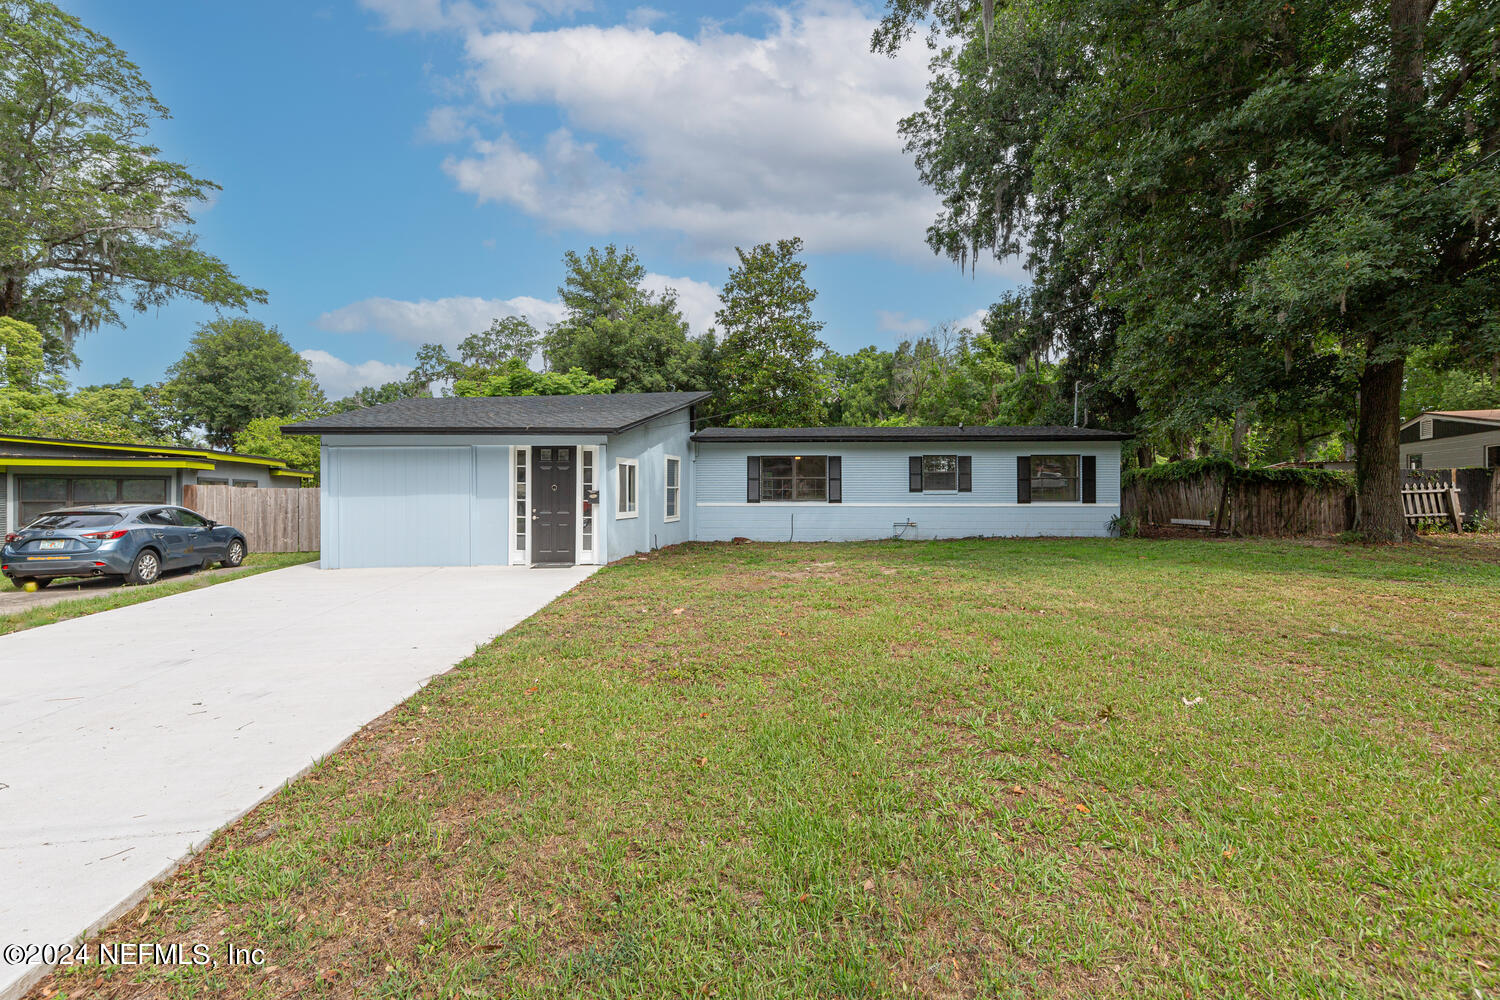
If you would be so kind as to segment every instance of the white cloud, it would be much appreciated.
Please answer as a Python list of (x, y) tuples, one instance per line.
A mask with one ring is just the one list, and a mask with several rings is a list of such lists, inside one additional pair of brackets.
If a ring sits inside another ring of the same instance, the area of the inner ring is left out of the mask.
[(475, 297), (453, 297), (413, 302), (380, 297), (362, 300), (322, 314), (317, 321), (319, 329), (343, 333), (381, 333), (411, 344), (438, 343), (453, 349), (467, 335), (486, 329), (495, 317), (525, 315), (540, 329), (560, 319), (564, 310), (559, 302), (520, 296), (511, 299), (490, 299)]
[(647, 27), (652, 24), (667, 18), (668, 14), (664, 11), (647, 5), (643, 5), (632, 9), (626, 14), (626, 23), (632, 27)]
[(886, 310), (876, 310), (876, 322), (879, 330), (905, 335), (918, 335), (929, 329), (930, 324), (924, 319), (909, 316), (903, 312)]
[(976, 334), (983, 332), (985, 318), (988, 314), (989, 310), (986, 308), (977, 310), (953, 322), (956, 329), (967, 329)]
[(708, 283), (685, 277), (671, 277), (649, 272), (642, 283), (646, 290), (661, 293), (669, 287), (677, 292), (677, 306), (689, 324), (692, 334), (702, 334), (715, 324), (715, 312), (720, 306), (719, 290)]
[(308, 361), (321, 387), (330, 399), (338, 399), (366, 386), (376, 386), (402, 379), (412, 370), (410, 366), (391, 364), (375, 360), (352, 364), (322, 350), (310, 349), (299, 352), (300, 356)]
[[(525, 315), (540, 331), (561, 319), (566, 311), (561, 301), (524, 296), (503, 299), (457, 296), (431, 300), (410, 301), (379, 297), (364, 299), (319, 315), (316, 327), (329, 332), (353, 334), (377, 333), (411, 344), (437, 343), (454, 349), (467, 335), (486, 329), (494, 318)], [(659, 294), (669, 288), (677, 292), (677, 306), (695, 334), (703, 332), (714, 324), (714, 313), (720, 305), (716, 287), (689, 277), (673, 277), (648, 271), (642, 283), (645, 289)]]
[(467, 139), (478, 139), (478, 132), (470, 123), (464, 109), (449, 105), (441, 105), (430, 110), (422, 127), (418, 130), (417, 137), (422, 141), (443, 144), (455, 143)]
[[(579, 26), (547, 31), (465, 31), (470, 76), (479, 102), (496, 109), (512, 104), (552, 105), (566, 123), (537, 142), (509, 133), (473, 141), (466, 152), (443, 163), (459, 188), (485, 201), (511, 205), (549, 224), (591, 232), (662, 230), (683, 234), (696, 249), (726, 256), (731, 247), (792, 235), (803, 235), (812, 251), (872, 249), (925, 258), (924, 234), (937, 202), (920, 184), (897, 131), (897, 120), (922, 106), (927, 74), (922, 46), (908, 46), (896, 60), (868, 51), (875, 20), (851, 5), (771, 9), (773, 25), (766, 38), (705, 28), (693, 37), (637, 26)], [(625, 151), (623, 163), (610, 162), (599, 153), (602, 143)]]

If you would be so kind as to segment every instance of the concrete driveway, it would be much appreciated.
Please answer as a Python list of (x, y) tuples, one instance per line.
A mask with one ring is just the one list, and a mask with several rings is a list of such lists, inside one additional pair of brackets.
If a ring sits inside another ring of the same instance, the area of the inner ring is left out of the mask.
[[(468, 568), (322, 571), (311, 563), (0, 637), (0, 944), (60, 945), (108, 921), (138, 900), (149, 884), (206, 842), (211, 835), (331, 751), (360, 727), (475, 650), (475, 646), (516, 624), (588, 576), (594, 569)], [(15, 995), (46, 970), (40, 963), (13, 964), (0, 960), (0, 999)]]
[[(44, 589), (29, 593), (15, 587), (7, 581), (0, 580), (0, 615), (7, 615), (77, 599), (106, 596), (122, 589), (124, 585), (118, 578), (102, 577), (100, 578), (68, 579), (56, 582)], [(161, 578), (162, 582), (199, 577), (211, 577), (239, 572), (235, 569), (216, 568), (209, 570), (181, 570), (165, 572)]]

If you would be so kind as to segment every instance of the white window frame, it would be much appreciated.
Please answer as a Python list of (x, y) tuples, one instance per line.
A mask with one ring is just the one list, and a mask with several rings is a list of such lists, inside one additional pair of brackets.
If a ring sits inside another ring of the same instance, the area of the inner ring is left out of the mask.
[[(959, 481), (959, 455), (955, 453), (946, 453), (942, 454), (924, 454), (920, 456), (922, 462), (923, 494), (948, 495), (956, 495), (959, 491), (958, 487)], [(951, 458), (953, 462), (953, 476), (954, 486), (950, 489), (929, 488), (927, 484), (927, 475), (926, 463), (928, 458)]]
[[(529, 509), (531, 478), (529, 467), (529, 446), (513, 446), (510, 471), (511, 489), (506, 524), (513, 564), (530, 565), (530, 525)], [(520, 485), (517, 473), (521, 469), (525, 469), (526, 485), (526, 497), (519, 497)], [(517, 531), (517, 524), (524, 522), (524, 530)], [(522, 505), (518, 514), (518, 504)], [(519, 534), (522, 540), (517, 540)]]
[[(761, 492), (759, 502), (773, 504), (829, 504), (828, 495), (828, 462), (830, 455), (809, 455), (773, 454), (759, 456)], [(792, 496), (784, 499), (768, 499), (766, 483), (773, 479), (785, 479), (792, 483)], [(766, 459), (788, 459), (793, 463), (791, 476), (786, 477), (770, 477), (766, 475), (765, 466)], [(798, 464), (806, 458), (822, 457), (824, 461), (824, 473), (822, 477), (800, 476), (797, 473)], [(800, 481), (817, 482), (820, 477), (823, 484), (823, 496), (819, 498), (796, 498), (796, 484)]]
[[(1039, 505), (1051, 504), (1062, 505), (1082, 505), (1083, 477), (1083, 454), (1059, 452), (1030, 456), (1031, 466), (1031, 503)], [(1036, 494), (1036, 462), (1037, 458), (1073, 458), (1075, 474), (1073, 481), (1075, 486), (1073, 498), (1061, 499), (1052, 498), (1038, 500)]]
[(590, 529), (588, 540), (586, 545), (583, 527), (584, 516), (583, 507), (588, 489), (591, 484), (583, 475), (586, 467), (592, 479), (592, 486), (596, 491), (599, 486), (599, 478), (598, 449), (590, 446), (583, 446), (578, 449), (578, 530), (577, 549), (581, 556), (588, 555), (588, 562), (593, 562), (598, 543), (601, 505), (593, 504), (589, 513)]
[[(682, 477), (682, 462), (680, 456), (665, 454), (663, 465), (663, 520), (668, 523), (680, 521), (682, 513), (681, 491)], [(677, 465), (678, 476), (676, 486), (671, 486), (668, 471), (669, 467), (674, 461)], [(675, 492), (676, 514), (668, 515), (668, 500)]]
[[(621, 519), (638, 518), (639, 514), (639, 461), (634, 459), (616, 459), (616, 486), (615, 519)], [(620, 473), (623, 468), (628, 468), (632, 470), (629, 480), (630, 484), (634, 486), (634, 496), (628, 496), (628, 491), (622, 487)], [(622, 511), (619, 507), (628, 498), (630, 502), (630, 509)]]

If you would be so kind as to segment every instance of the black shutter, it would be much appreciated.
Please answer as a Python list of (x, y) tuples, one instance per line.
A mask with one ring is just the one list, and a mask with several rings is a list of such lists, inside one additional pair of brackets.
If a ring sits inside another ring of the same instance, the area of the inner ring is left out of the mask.
[(922, 456), (909, 456), (909, 492), (923, 492)]
[(1096, 503), (1096, 457), (1092, 455), (1083, 455), (1081, 459), (1081, 498), (1083, 503)]
[(1031, 463), (1030, 456), (1018, 456), (1017, 463), (1018, 476), (1017, 487), (1017, 503), (1031, 503)]
[(751, 455), (747, 460), (747, 502), (754, 503), (759, 503), (761, 498), (760, 483), (760, 457)]
[(972, 492), (972, 479), (971, 456), (961, 455), (956, 457), (958, 465), (957, 472), (957, 491), (962, 492)]
[(827, 498), (829, 503), (841, 503), (842, 499), (841, 480), (841, 456), (828, 456), (826, 460), (828, 481), (827, 488)]

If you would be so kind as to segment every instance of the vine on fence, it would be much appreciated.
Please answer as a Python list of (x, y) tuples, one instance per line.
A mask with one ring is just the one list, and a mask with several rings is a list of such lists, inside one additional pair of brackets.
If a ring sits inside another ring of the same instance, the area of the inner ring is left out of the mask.
[(1151, 485), (1189, 480), (1199, 476), (1220, 476), (1232, 484), (1298, 484), (1309, 488), (1324, 489), (1343, 488), (1353, 492), (1356, 482), (1352, 473), (1328, 470), (1291, 467), (1275, 468), (1262, 466), (1242, 467), (1225, 458), (1202, 458), (1159, 464), (1143, 468), (1126, 469), (1123, 476), (1123, 485)]

